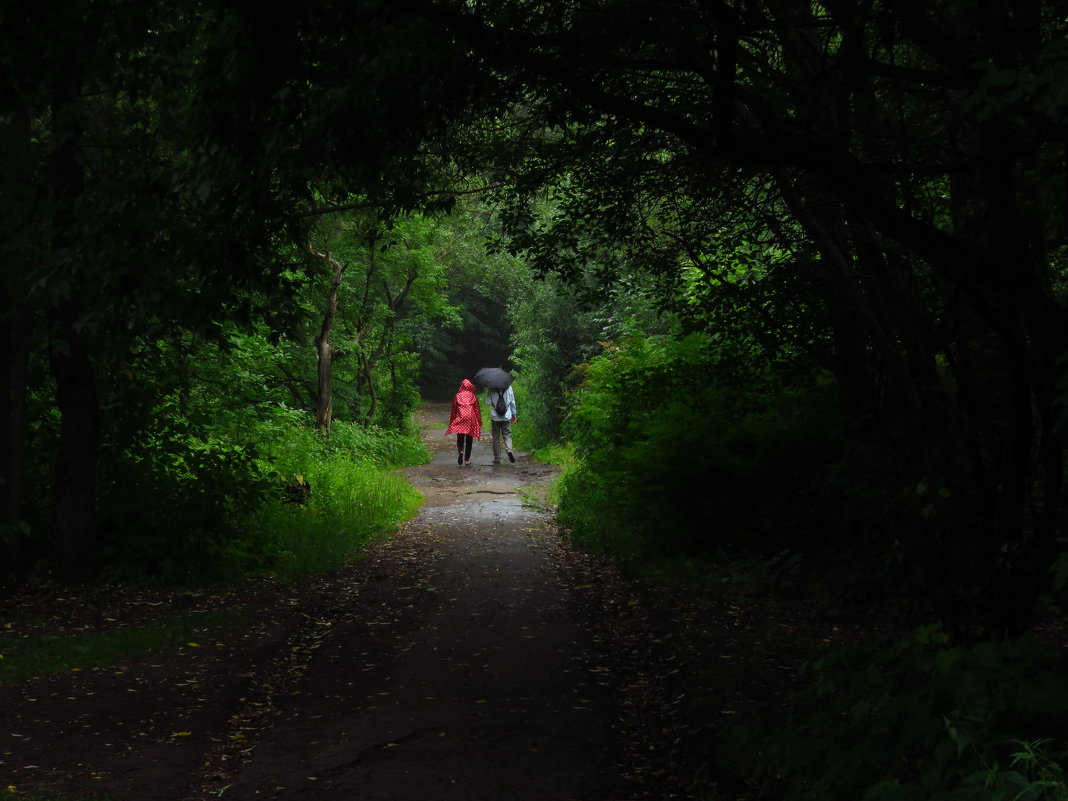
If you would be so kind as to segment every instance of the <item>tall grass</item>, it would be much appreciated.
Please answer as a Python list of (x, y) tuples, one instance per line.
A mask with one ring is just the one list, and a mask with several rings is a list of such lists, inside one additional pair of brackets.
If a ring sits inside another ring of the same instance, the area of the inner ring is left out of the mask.
[(533, 457), (540, 461), (558, 466), (563, 474), (578, 466), (579, 462), (573, 445), (567, 444), (551, 444), (532, 450)]
[(259, 574), (297, 575), (324, 570), (342, 562), (371, 537), (391, 530), (415, 508), (419, 497), (394, 471), (395, 467), (425, 462), (429, 455), (411, 425), (400, 431), (335, 422), (329, 436), (313, 428), (308, 413), (279, 406), (258, 405), (196, 421), (179, 417), (157, 420), (138, 447), (116, 459), (104, 484), (101, 521), (103, 576), (107, 581), (193, 585)]
[[(420, 495), (400, 477), (386, 473), (367, 463), (336, 458), (317, 465), (310, 465), (300, 473), (313, 490), (305, 506), (295, 506), (274, 498), (253, 512), (245, 522), (265, 559), (261, 567), (279, 575), (292, 576), (322, 571), (340, 564), (371, 540), (394, 529), (398, 523), (412, 514), (420, 502)], [(239, 546), (221, 554), (240, 571), (249, 566), (248, 554)]]
[[(255, 508), (245, 513), (237, 523), (244, 535), (219, 544), (217, 551), (221, 572), (228, 576), (267, 571), (281, 576), (297, 576), (337, 567), (372, 539), (392, 530), (418, 508), (420, 497), (404, 478), (392, 472), (395, 467), (425, 462), (429, 456), (424, 446), (412, 436), (336, 422), (329, 437), (305, 426), (295, 425), (281, 431), (272, 426), (270, 441), (259, 445), (264, 452), (264, 465), (278, 489)], [(296, 503), (286, 494), (287, 488), (308, 487), (307, 497)]]
[(257, 405), (204, 419), (160, 418), (134, 450), (116, 459), (102, 490), (101, 532), (103, 576), (107, 581), (193, 585), (259, 574), (299, 575), (322, 570), (340, 563), (371, 537), (391, 530), (415, 508), (419, 496), (394, 472), (395, 467), (425, 462), (429, 456), (411, 425), (400, 431), (335, 422), (329, 436), (313, 428), (308, 413), (279, 406)]

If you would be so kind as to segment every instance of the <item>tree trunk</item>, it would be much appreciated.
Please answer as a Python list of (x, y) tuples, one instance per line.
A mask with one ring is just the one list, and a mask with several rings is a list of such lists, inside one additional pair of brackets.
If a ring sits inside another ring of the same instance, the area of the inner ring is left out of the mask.
[(346, 267), (328, 254), (318, 251), (309, 242), (308, 249), (311, 254), (328, 262), (333, 269), (333, 276), (327, 296), (320, 332), (315, 341), (318, 360), (317, 369), (317, 387), (316, 428), (329, 432), (332, 421), (332, 366), (337, 354), (337, 350), (330, 340), (332, 325), (338, 306), (338, 292)]
[[(0, 580), (15, 576), (20, 570), (20, 545), (26, 534), (26, 525), (23, 519), (23, 495), (27, 431), (26, 404), (28, 391), (30, 356), (33, 341), (34, 309), (22, 301), (27, 290), (18, 277), (27, 273), (26, 264), (14, 268), (12, 261), (18, 251), (17, 246), (2, 256), (11, 272), (0, 284), (0, 378), (3, 384), (0, 388), (0, 564)], [(3, 123), (5, 143), (11, 149), (5, 158), (32, 164), (32, 159), (25, 156), (32, 139), (30, 114), (15, 112)], [(40, 203), (43, 188), (38, 181), (34, 199), (35, 204)], [(30, 240), (37, 244), (36, 235)]]
[(372, 371), (373, 367), (373, 363), (369, 358), (364, 361), (364, 378), (370, 399), (364, 421), (364, 428), (368, 427), (373, 423), (377, 408), (378, 403), (377, 390), (374, 383)]
[[(7, 575), (20, 569), (19, 554), (23, 532), (22, 508), (26, 447), (26, 402), (33, 319), (32, 311), (23, 309), (14, 311), (0, 325), (0, 369), (4, 383), (0, 393), (0, 424), (2, 428), (0, 448), (0, 540), (0, 556), (4, 557)], [(8, 576), (0, 573), (0, 580)]]
[[(61, 417), (60, 434), (53, 483), (52, 533), (55, 563), (60, 576), (67, 579), (84, 578), (92, 575), (96, 568), (95, 506), (99, 429), (97, 388), (87, 340), (78, 325), (76, 302), (79, 280), (86, 280), (76, 266), (71, 266), (69, 276), (72, 288), (69, 296), (59, 298), (49, 314), (49, 347), (51, 368), (56, 384), (56, 405)], [(53, 256), (58, 259), (62, 256), (73, 265), (79, 262), (72, 234), (76, 229), (78, 203), (85, 194), (85, 172), (81, 150), (83, 132), (80, 118), (83, 82), (82, 70), (72, 54), (72, 62), (57, 72), (59, 76), (55, 89), (51, 123), (56, 144), (51, 160), (52, 225), (57, 233), (52, 243)]]
[(99, 425), (96, 383), (86, 341), (75, 329), (72, 312), (53, 313), (51, 324), (50, 359), (56, 386), (56, 404), (61, 416), (60, 436), (54, 478), (52, 530), (56, 565), (59, 575), (67, 580), (92, 576), (96, 568), (95, 505)]
[(317, 391), (316, 428), (329, 432), (332, 422), (332, 364), (336, 354), (336, 349), (325, 337), (319, 336), (315, 341), (318, 359), (317, 366)]

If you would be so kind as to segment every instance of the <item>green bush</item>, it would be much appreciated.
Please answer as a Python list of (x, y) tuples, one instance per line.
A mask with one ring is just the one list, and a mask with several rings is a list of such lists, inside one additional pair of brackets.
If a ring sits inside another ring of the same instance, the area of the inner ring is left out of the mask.
[(724, 374), (722, 351), (709, 337), (693, 335), (682, 340), (651, 341), (637, 337), (591, 361), (585, 368), (585, 381), (575, 396), (566, 430), (574, 445), (580, 464), (564, 473), (560, 483), (560, 518), (580, 543), (632, 557), (692, 556), (734, 545), (764, 554), (815, 548), (852, 519), (843, 513), (844, 496), (832, 479), (832, 466), (845, 454), (832, 388), (818, 384), (794, 389), (773, 386), (760, 375), (751, 375), (746, 385)]
[(809, 686), (791, 699), (787, 719), (777, 709), (764, 720), (737, 725), (721, 738), (721, 754), (748, 766), (770, 795), (792, 801), (819, 799), (823, 801), (978, 801), (1068, 798), (1068, 789), (1059, 766), (1068, 755), (1068, 675), (1064, 654), (1026, 642), (990, 643), (954, 648), (937, 626), (923, 628), (906, 641), (842, 649), (810, 665)]
[[(342, 562), (370, 539), (392, 529), (416, 509), (421, 498), (403, 477), (392, 472), (392, 468), (428, 461), (428, 451), (414, 436), (335, 421), (329, 436), (305, 426), (291, 426), (281, 431), (271, 426), (264, 432), (265, 440), (260, 444), (265, 466), (275, 483), (275, 493), (239, 520), (244, 536), (220, 542), (215, 549), (219, 568), (225, 576), (265, 570), (282, 574), (300, 574), (327, 569)], [(295, 504), (284, 489), (299, 483), (308, 488), (307, 497)]]
[[(413, 434), (335, 422), (329, 437), (309, 427), (307, 414), (282, 407), (249, 407), (243, 416), (219, 416), (211, 426), (193, 423), (176, 413), (156, 415), (132, 447), (103, 461), (107, 468), (100, 505), (105, 579), (117, 581), (197, 582), (261, 572), (299, 573), (320, 570), (338, 564), (372, 536), (391, 529), (413, 509), (419, 498), (402, 478), (389, 472), (395, 467), (427, 461), (427, 451)], [(298, 485), (311, 492), (305, 497), (290, 490)]]
[(376, 414), (371, 422), (375, 425), (388, 430), (412, 435), (416, 433), (412, 421), (412, 414), (419, 407), (421, 400), (419, 391), (416, 385), (419, 374), (419, 355), (411, 352), (394, 352), (387, 355), (379, 366)]
[(586, 308), (573, 286), (568, 286), (560, 277), (550, 274), (535, 279), (532, 275), (520, 275), (513, 285), (508, 314), (513, 327), (511, 360), (523, 378), (516, 387), (523, 450), (534, 449), (560, 443), (563, 414), (562, 394), (576, 385), (575, 366), (600, 348), (595, 341), (603, 336), (603, 322), (595, 308)]
[(255, 443), (237, 440), (227, 434), (193, 422), (170, 409), (161, 409), (159, 414), (152, 416), (138, 438), (119, 452), (105, 454), (98, 510), (104, 579), (177, 582), (200, 580), (213, 574), (215, 543), (240, 536), (236, 521), (267, 500), (273, 487)]

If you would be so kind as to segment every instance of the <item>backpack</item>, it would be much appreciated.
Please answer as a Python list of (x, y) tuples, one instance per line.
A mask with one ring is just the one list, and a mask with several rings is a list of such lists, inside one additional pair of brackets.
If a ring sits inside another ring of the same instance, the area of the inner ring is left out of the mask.
[(505, 390), (498, 390), (498, 397), (495, 404), (494, 409), (497, 416), (502, 418), (506, 416), (507, 412), (507, 406), (505, 402)]

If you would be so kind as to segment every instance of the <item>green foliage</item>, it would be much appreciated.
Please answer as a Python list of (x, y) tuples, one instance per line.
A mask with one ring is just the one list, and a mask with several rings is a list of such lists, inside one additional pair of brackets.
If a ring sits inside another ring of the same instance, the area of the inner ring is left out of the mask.
[(1045, 750), (1048, 740), (1040, 740), (1029, 742), (1015, 740), (1008, 743), (1012, 748), (1019, 749), (1010, 753), (1008, 766), (1002, 767), (995, 763), (975, 772), (966, 778), (953, 798), (959, 797), (960, 801), (989, 801), (1065, 801), (1068, 797), (1068, 781), (1061, 765), (1049, 757)]
[(716, 379), (728, 350), (698, 333), (681, 340), (651, 340), (635, 336), (609, 349), (583, 367), (584, 383), (576, 393), (566, 429), (574, 444), (579, 463), (565, 472), (560, 487), (560, 517), (580, 542), (630, 558), (697, 555), (727, 546), (739, 546), (765, 553), (810, 548), (842, 530), (841, 503), (827, 477), (843, 447), (827, 388), (816, 386), (801, 390), (776, 389), (763, 375), (752, 375), (748, 386)]
[[(274, 540), (256, 542), (261, 533), (251, 526), (263, 505), (277, 501), (281, 475), (311, 471), (274, 465), (275, 459), (297, 462), (287, 451), (308, 448), (307, 459), (337, 466), (351, 460), (354, 486), (370, 485), (361, 497), (381, 496), (371, 506), (395, 503), (398, 511), (362, 515), (362, 502), (352, 506), (351, 542), (363, 541), (366, 528), (381, 522), (385, 530), (412, 505), (404, 490), (378, 491), (376, 475), (383, 474), (383, 486), (395, 483), (386, 470), (426, 458), (411, 424), (410, 413), (419, 401), (414, 385), (418, 357), (400, 348), (382, 355), (376, 419), (362, 431), (345, 422), (337, 423), (332, 449), (325, 450), (315, 437), (300, 432), (311, 421), (305, 409), (313, 408), (314, 386), (300, 378), (305, 369), (314, 377), (314, 354), (257, 317), (243, 326), (229, 320), (208, 328), (206, 335), (178, 327), (157, 326), (130, 341), (122, 369), (98, 378), (102, 396), (107, 400), (99, 449), (96, 524), (103, 578), (114, 581), (192, 582), (274, 568), (277, 554), (285, 552), (286, 570), (302, 563), (295, 550)], [(28, 397), (29, 442), (22, 524), (10, 529), (19, 534), (18, 553), (23, 568), (47, 559), (52, 465), (57, 446), (59, 416), (52, 405), (51, 389), (38, 361), (31, 364), (35, 388)], [(333, 553), (340, 554), (346, 535), (338, 532)]]
[(144, 624), (129, 624), (113, 630), (65, 635), (45, 634), (27, 637), (0, 636), (0, 685), (18, 682), (25, 679), (69, 671), (107, 667), (124, 661), (149, 655), (173, 653), (192, 641), (216, 639), (247, 616), (246, 609), (228, 609), (201, 614), (181, 616)]
[(560, 441), (563, 415), (563, 396), (576, 386), (575, 367), (597, 351), (596, 340), (602, 330), (594, 312), (584, 308), (560, 280), (552, 277), (537, 280), (529, 276), (519, 280), (509, 305), (509, 316), (514, 328), (514, 350), (512, 358), (524, 378), (517, 390), (517, 404), (534, 448)]
[(793, 695), (786, 722), (778, 711), (762, 722), (740, 722), (722, 738), (732, 756), (751, 766), (768, 791), (789, 801), (804, 799), (887, 801), (984, 801), (991, 799), (1065, 799), (1068, 792), (1061, 765), (1068, 756), (1068, 676), (1063, 654), (1044, 646), (1021, 642), (986, 643), (954, 648), (936, 625), (921, 629), (908, 640), (842, 649), (810, 664), (810, 687)]
[[(307, 414), (280, 406), (259, 406), (217, 415), (212, 424), (195, 423), (172, 408), (151, 418), (151, 425), (123, 452), (105, 457), (106, 478), (100, 504), (104, 537), (105, 575), (112, 580), (191, 582), (221, 577), (234, 578), (253, 572), (307, 573), (339, 564), (370, 538), (388, 530), (412, 511), (419, 498), (402, 478), (389, 472), (395, 467), (426, 461), (426, 449), (413, 434), (336, 421), (329, 437), (310, 428)], [(296, 506), (285, 494), (285, 487), (298, 483), (311, 487), (310, 495)]]
[(401, 351), (388, 354), (382, 358), (380, 375), (376, 376), (377, 390), (377, 407), (373, 418), (368, 425), (415, 437), (417, 433), (411, 416), (421, 403), (421, 397), (416, 384), (420, 372), (421, 362), (419, 354), (407, 351)]
[(225, 433), (197, 424), (177, 414), (168, 415), (163, 408), (160, 415), (152, 417), (140, 436), (121, 453), (105, 454), (99, 508), (103, 559), (108, 566), (105, 573), (110, 580), (139, 579), (189, 580), (212, 573), (217, 545), (240, 535), (235, 523), (267, 499), (271, 486), (254, 443), (236, 443)]
[(453, 325), (446, 326), (415, 320), (402, 322), (401, 328), (410, 334), (413, 348), (420, 354), (419, 386), (425, 398), (446, 399), (452, 396), (460, 379), (485, 366), (509, 366), (510, 328), (505, 316), (508, 299), (521, 290), (524, 263), (505, 253), (488, 249), (488, 240), (498, 223), (492, 209), (477, 203), (458, 207), (449, 215), (436, 220), (435, 257), (444, 270), (447, 280), (443, 292), (457, 312)]
[(568, 445), (564, 444), (554, 444), (533, 450), (533, 456), (537, 459), (546, 463), (559, 466), (561, 469), (566, 470), (575, 466), (574, 449)]
[[(1065, 114), (1065, 18), (1048, 1), (1008, 15), (999, 5), (961, 15), (953, 2), (840, 4), (588, 2), (555, 14), (551, 4), (435, 2), (449, 31), (523, 100), (515, 114), (486, 127), (485, 155), (510, 182), (502, 219), (512, 244), (541, 272), (571, 277), (577, 292), (601, 279), (600, 300), (637, 283), (690, 327), (771, 353), (789, 348), (805, 352), (838, 382), (841, 409), (862, 449), (878, 450), (889, 498), (923, 481), (952, 492), (925, 529), (911, 521), (904, 560), (944, 599), (955, 629), (973, 628), (995, 636), (1019, 634), (1048, 583), (1048, 566), (1063, 552), (1065, 428), (1056, 384), (1063, 371), (1065, 168), (1060, 130)], [(591, 476), (589, 487), (600, 495), (627, 479), (625, 474)], [(859, 495), (877, 496), (879, 484), (863, 471)], [(842, 478), (865, 465), (862, 458), (843, 462)], [(804, 375), (782, 383), (804, 388), (812, 382)], [(552, 399), (530, 405), (553, 413)], [(778, 503), (774, 481), (766, 496)], [(873, 496), (871, 510), (888, 504)]]
[[(427, 461), (427, 449), (415, 438), (383, 430), (336, 422), (329, 437), (305, 427), (266, 430), (263, 445), (266, 463), (270, 465), (278, 493), (239, 519), (244, 535), (221, 544), (216, 553), (221, 572), (231, 576), (253, 571), (268, 571), (290, 576), (319, 571), (341, 564), (368, 541), (388, 531), (414, 512), (421, 498), (401, 476), (389, 471), (393, 468)], [(297, 482), (311, 487), (305, 502), (298, 504), (288, 503), (282, 488)]]
[(312, 377), (316, 372), (316, 340), (325, 332), (333, 349), (330, 364), (335, 378), (333, 391), (335, 418), (402, 428), (419, 399), (415, 387), (420, 359), (412, 350), (415, 334), (424, 330), (448, 330), (460, 326), (460, 310), (448, 299), (448, 270), (442, 255), (449, 245), (451, 219), (415, 214), (386, 217), (366, 212), (326, 214), (312, 232), (312, 248), (318, 253), (300, 297), (307, 322), (296, 335), (304, 344), (302, 365), (296, 370)]

